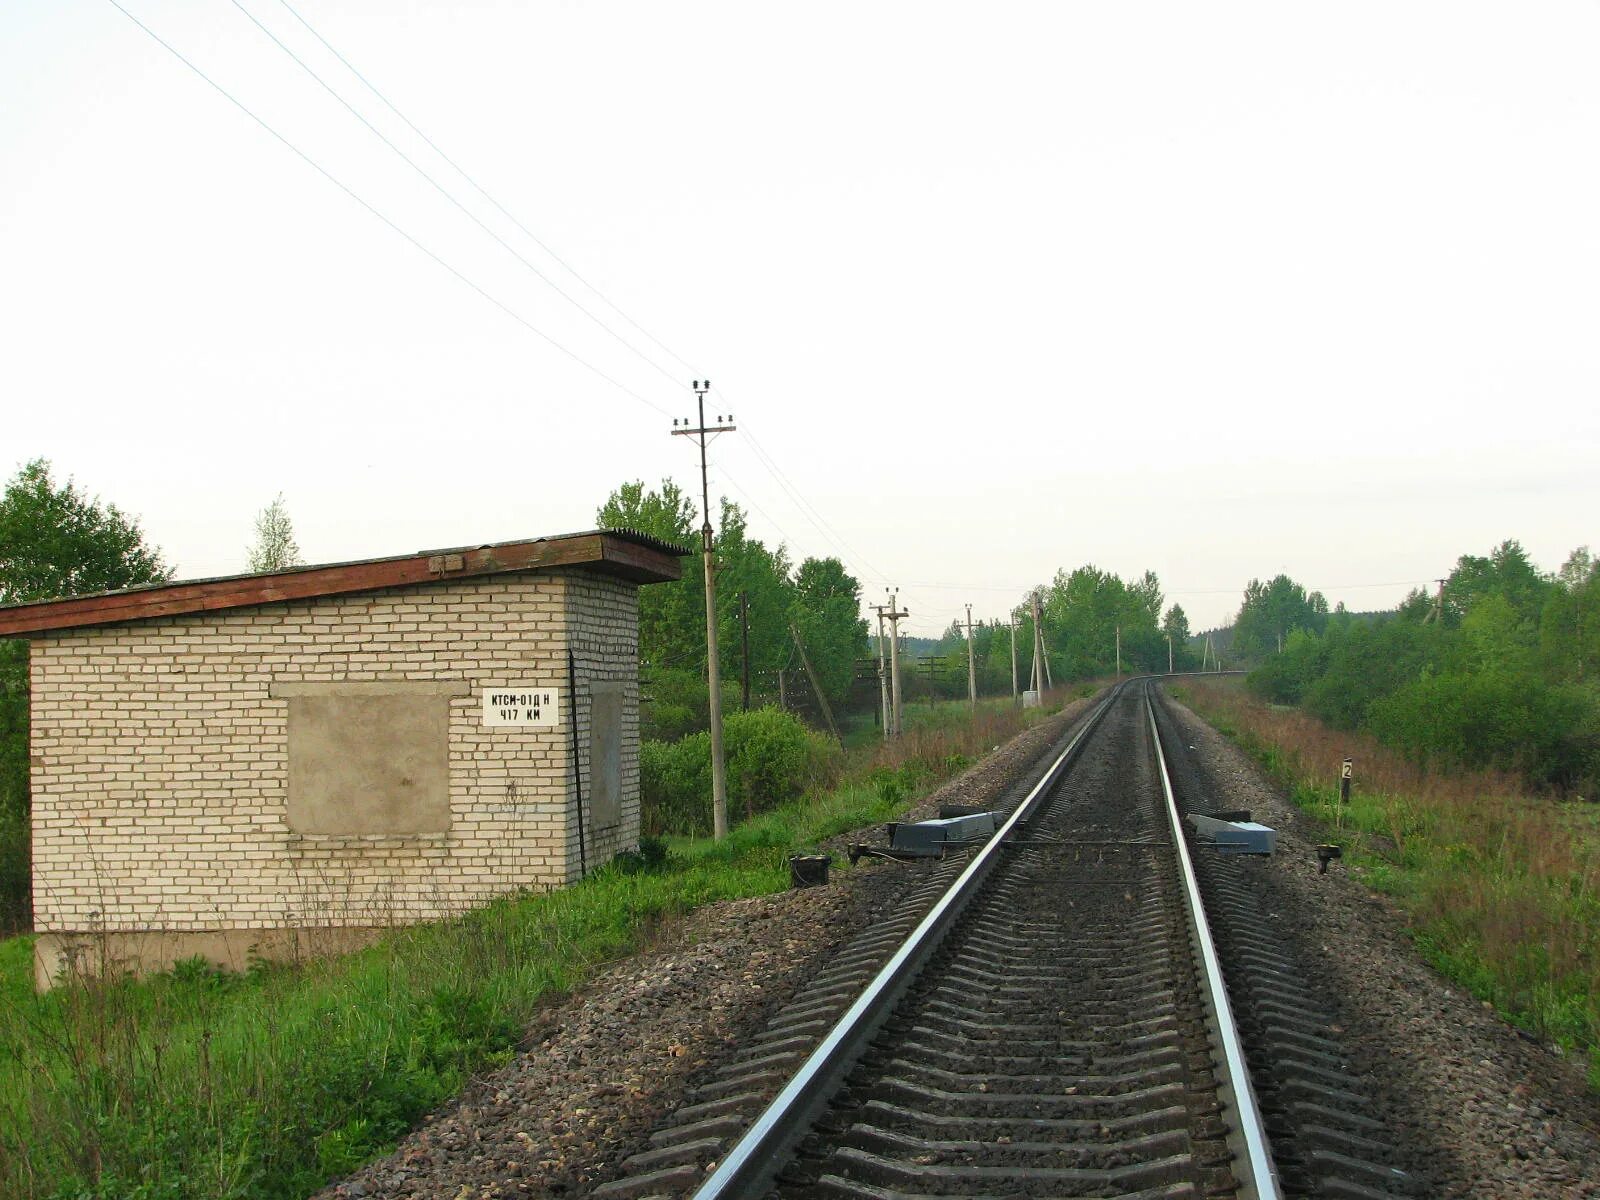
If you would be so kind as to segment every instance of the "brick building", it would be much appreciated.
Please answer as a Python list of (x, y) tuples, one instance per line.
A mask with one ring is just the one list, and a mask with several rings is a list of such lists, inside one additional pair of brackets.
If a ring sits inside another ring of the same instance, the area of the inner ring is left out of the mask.
[(515, 889), (560, 886), (638, 842), (637, 587), (678, 577), (680, 549), (634, 533), (600, 532), (164, 586), (0, 608), (0, 635), (31, 639), (33, 869), (37, 980), (47, 987), (72, 960), (94, 970), (105, 956), (135, 969), (155, 969), (198, 953), (237, 968), (249, 959), (349, 947), (389, 924), (441, 917)]

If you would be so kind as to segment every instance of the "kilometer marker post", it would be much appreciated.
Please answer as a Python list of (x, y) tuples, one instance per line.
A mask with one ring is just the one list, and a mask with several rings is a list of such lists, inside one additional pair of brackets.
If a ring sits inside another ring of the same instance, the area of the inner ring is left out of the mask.
[(1347, 757), (1342, 760), (1339, 787), (1339, 801), (1336, 813), (1336, 828), (1342, 828), (1342, 820), (1344, 813), (1350, 802), (1353, 774), (1353, 760)]

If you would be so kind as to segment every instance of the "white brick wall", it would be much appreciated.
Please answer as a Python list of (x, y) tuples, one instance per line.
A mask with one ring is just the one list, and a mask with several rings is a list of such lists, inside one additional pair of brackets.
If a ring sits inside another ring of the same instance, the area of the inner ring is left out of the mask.
[[(39, 931), (228, 930), (304, 925), (368, 925), (437, 917), (514, 889), (554, 886), (577, 877), (567, 666), (568, 625), (578, 668), (581, 724), (585, 681), (622, 679), (628, 687), (623, 745), (624, 805), (621, 825), (591, 835), (587, 858), (591, 869), (637, 839), (637, 588), (581, 569), (456, 582), (37, 635), (31, 653), (35, 913)], [(473, 694), (450, 699), (449, 768), (450, 828), (443, 834), (374, 837), (295, 834), (287, 824), (287, 701), (268, 695), (274, 683), (396, 681), (464, 682)], [(478, 689), (515, 681), (554, 685), (563, 696), (559, 728), (483, 728)]]
[[(620, 682), (626, 687), (622, 764), (623, 799), (620, 823), (609, 829), (595, 828), (591, 822), (584, 823), (589, 867), (607, 862), (619, 851), (637, 846), (640, 821), (638, 754), (638, 619), (637, 588), (596, 574), (572, 578), (566, 593), (567, 611), (578, 680), (579, 749), (586, 796), (592, 772), (588, 759), (589, 737), (589, 709), (584, 701), (589, 683)], [(575, 870), (579, 860), (576, 824), (568, 830), (569, 860)]]

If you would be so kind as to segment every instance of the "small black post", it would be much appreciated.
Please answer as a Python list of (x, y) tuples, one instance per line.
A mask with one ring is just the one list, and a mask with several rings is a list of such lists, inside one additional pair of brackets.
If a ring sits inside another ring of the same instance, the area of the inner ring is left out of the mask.
[(742, 645), (742, 705), (743, 711), (749, 712), (751, 691), (750, 682), (749, 619), (747, 591), (740, 591), (740, 610)]
[(577, 808), (577, 823), (580, 857), (580, 878), (586, 877), (587, 872), (583, 804), (583, 796), (579, 755), (579, 736), (575, 656), (570, 647), (568, 651), (569, 681), (569, 702), (572, 757)]

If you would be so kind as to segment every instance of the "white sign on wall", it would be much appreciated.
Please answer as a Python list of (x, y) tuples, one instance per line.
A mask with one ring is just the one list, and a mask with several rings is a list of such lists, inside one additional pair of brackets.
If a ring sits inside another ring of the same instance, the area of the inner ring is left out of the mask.
[(482, 689), (482, 725), (486, 727), (528, 727), (549, 728), (559, 726), (559, 690), (554, 688), (523, 684), (508, 684)]

